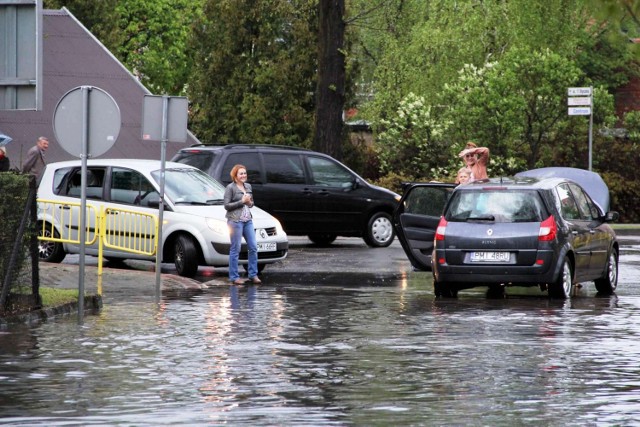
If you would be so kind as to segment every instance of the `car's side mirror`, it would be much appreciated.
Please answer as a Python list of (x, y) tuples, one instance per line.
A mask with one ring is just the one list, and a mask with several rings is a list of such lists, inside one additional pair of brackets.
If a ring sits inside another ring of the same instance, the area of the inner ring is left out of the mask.
[(618, 221), (619, 217), (619, 213), (616, 211), (610, 211), (606, 213), (605, 218), (604, 217), (605, 222), (614, 222)]
[[(160, 198), (154, 198), (156, 199), (152, 199), (147, 202), (147, 206), (151, 208), (159, 209), (160, 203)], [(165, 202), (164, 206), (164, 210), (168, 210), (168, 206)]]

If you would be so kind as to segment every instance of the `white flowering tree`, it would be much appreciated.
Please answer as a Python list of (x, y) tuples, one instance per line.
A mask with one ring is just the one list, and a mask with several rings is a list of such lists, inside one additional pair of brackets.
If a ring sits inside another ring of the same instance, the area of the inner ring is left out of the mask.
[(381, 172), (385, 174), (395, 173), (414, 178), (434, 178), (442, 176), (443, 172), (448, 169), (449, 160), (452, 155), (449, 145), (442, 140), (443, 133), (446, 128), (446, 123), (435, 119), (432, 114), (432, 108), (423, 97), (410, 93), (401, 100), (396, 112), (387, 119), (383, 119), (376, 123), (375, 129), (379, 132), (376, 137), (376, 147), (379, 157)]

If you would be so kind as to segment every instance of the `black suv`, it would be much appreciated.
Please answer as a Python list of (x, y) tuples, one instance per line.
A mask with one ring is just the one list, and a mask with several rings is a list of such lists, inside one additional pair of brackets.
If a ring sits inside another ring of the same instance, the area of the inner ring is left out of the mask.
[(338, 236), (349, 236), (362, 237), (370, 247), (388, 247), (392, 242), (395, 235), (391, 220), (391, 216), (400, 198), (398, 194), (370, 184), (347, 167), (328, 155), (305, 149), (272, 145), (249, 145), (241, 144), (220, 146), (197, 145), (180, 150), (171, 161), (188, 164), (199, 168), (226, 185), (231, 181), (229, 173), (235, 164), (242, 164), (247, 168), (248, 182), (253, 186), (255, 204), (280, 220), (285, 231), (291, 235), (306, 235), (316, 244), (330, 244)]

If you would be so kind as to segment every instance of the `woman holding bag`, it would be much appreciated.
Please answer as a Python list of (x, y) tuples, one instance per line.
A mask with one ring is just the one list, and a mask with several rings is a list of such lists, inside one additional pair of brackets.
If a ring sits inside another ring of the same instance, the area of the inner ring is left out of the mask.
[(244, 285), (245, 281), (240, 278), (238, 267), (238, 263), (242, 240), (243, 236), (247, 244), (248, 256), (248, 269), (249, 281), (254, 284), (260, 284), (262, 280), (258, 279), (257, 246), (250, 208), (254, 206), (251, 185), (247, 183), (247, 171), (245, 166), (237, 164), (231, 170), (230, 175), (232, 182), (226, 187), (224, 197), (224, 206), (227, 212), (226, 217), (230, 232), (230, 238), (231, 244), (229, 254), (229, 279), (232, 284), (239, 285)]

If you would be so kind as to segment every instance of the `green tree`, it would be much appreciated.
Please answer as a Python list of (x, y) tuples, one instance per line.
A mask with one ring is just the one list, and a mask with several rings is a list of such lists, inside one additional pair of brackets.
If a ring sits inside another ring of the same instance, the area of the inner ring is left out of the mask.
[(202, 16), (196, 21), (190, 45), (194, 50), (194, 63), (188, 91), (192, 106), (191, 123), (197, 135), (204, 141), (211, 143), (269, 143), (311, 147), (313, 132), (313, 116), (315, 109), (315, 84), (317, 41), (317, 6), (313, 0), (232, 0), (210, 0), (205, 3)]
[(120, 0), (116, 9), (119, 17), (118, 24), (123, 40), (115, 52), (117, 57), (124, 63), (153, 94), (184, 95), (193, 64), (193, 55), (187, 43), (191, 33), (191, 24), (200, 14), (203, 0)]
[(118, 48), (123, 42), (123, 36), (118, 26), (113, 24), (119, 22), (119, 11), (117, 7), (121, 0), (44, 0), (43, 7), (49, 9), (58, 9), (65, 7), (96, 37), (113, 53), (116, 54)]
[[(464, 141), (465, 136), (491, 148), (493, 152), (506, 158), (510, 157), (524, 159), (528, 168), (538, 167), (552, 163), (563, 145), (574, 135), (588, 135), (583, 129), (586, 123), (583, 117), (567, 116), (567, 87), (590, 85), (584, 74), (573, 61), (548, 50), (511, 49), (498, 63), (489, 63), (479, 69), (468, 65), (455, 84), (447, 85), (443, 93), (442, 102), (448, 106), (445, 116), (451, 121), (450, 136), (452, 140)], [(613, 120), (613, 98), (604, 90), (599, 90), (594, 103), (596, 127), (612, 125)]]

